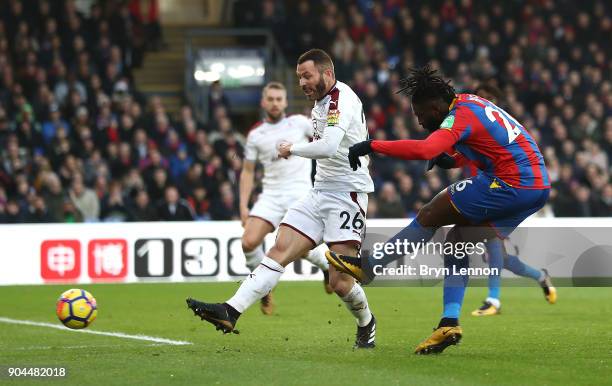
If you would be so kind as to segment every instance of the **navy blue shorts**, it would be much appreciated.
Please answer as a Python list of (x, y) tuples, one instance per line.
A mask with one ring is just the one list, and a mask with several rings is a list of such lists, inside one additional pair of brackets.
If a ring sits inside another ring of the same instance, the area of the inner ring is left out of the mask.
[(506, 237), (525, 219), (543, 207), (548, 198), (550, 189), (527, 189), (515, 188), (496, 178), (480, 172), (477, 176), (462, 180), (451, 185), (447, 189), (452, 204), (463, 216), (476, 225), (480, 224), (492, 226), (501, 237)]

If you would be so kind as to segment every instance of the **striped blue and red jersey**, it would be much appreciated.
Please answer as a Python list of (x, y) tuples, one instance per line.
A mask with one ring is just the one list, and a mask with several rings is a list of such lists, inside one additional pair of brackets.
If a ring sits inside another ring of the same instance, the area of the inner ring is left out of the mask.
[(472, 94), (458, 94), (440, 128), (424, 140), (382, 141), (372, 141), (372, 150), (405, 159), (431, 159), (452, 147), (456, 152), (453, 156), (458, 167), (471, 162), (484, 173), (495, 177), (516, 188), (545, 189), (550, 187), (550, 181), (543, 157), (535, 141), (529, 132), (512, 116), (488, 100)]

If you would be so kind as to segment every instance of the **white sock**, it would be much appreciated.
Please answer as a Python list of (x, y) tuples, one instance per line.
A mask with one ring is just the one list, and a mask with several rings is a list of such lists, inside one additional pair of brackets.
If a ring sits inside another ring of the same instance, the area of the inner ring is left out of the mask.
[(225, 302), (241, 313), (257, 301), (269, 293), (275, 287), (279, 280), (285, 269), (280, 264), (265, 255), (260, 264), (242, 283), (233, 297)]
[(355, 283), (354, 285), (348, 294), (342, 298), (346, 306), (356, 319), (357, 323), (359, 327), (364, 327), (370, 322), (372, 318), (372, 314), (369, 308), (367, 300), (365, 293), (363, 289), (359, 284)]
[(320, 248), (316, 248), (311, 250), (310, 250), (304, 258), (319, 268), (323, 271), (328, 271), (329, 267), (328, 262), (324, 255), (324, 251)]
[(499, 299), (494, 298), (490, 297), (487, 297), (486, 300), (488, 302), (494, 306), (498, 309), (501, 307), (501, 303)]
[(249, 252), (245, 252), (243, 249), (246, 261), (246, 265), (250, 271), (254, 271), (257, 267), (262, 261), (265, 256), (262, 243), (256, 247), (256, 248)]

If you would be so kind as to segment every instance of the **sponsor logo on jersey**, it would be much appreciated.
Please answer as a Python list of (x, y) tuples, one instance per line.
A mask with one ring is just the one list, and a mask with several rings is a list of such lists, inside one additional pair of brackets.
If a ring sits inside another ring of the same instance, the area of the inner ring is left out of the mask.
[(332, 110), (330, 109), (328, 113), (327, 120), (327, 125), (330, 126), (338, 125), (339, 121), (339, 111), (336, 109)]
[(450, 115), (446, 117), (440, 126), (440, 128), (445, 129), (451, 129), (454, 123), (455, 117), (454, 115)]

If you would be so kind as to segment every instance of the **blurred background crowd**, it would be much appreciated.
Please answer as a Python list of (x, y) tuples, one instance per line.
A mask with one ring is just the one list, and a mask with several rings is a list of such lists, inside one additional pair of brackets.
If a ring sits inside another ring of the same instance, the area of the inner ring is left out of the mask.
[[(25, 1), (9, 0), (0, 2), (0, 222), (44, 222), (191, 220), (238, 219), (237, 196), (246, 129), (233, 126), (231, 109), (220, 85), (213, 85), (210, 102), (214, 117), (206, 126), (197, 120), (190, 106), (185, 105), (175, 117), (167, 113), (159, 97), (143, 98), (132, 81), (131, 70), (146, 60), (146, 51), (164, 47), (154, 1)], [(427, 134), (417, 123), (407, 99), (394, 94), (408, 67), (431, 63), (451, 79), (458, 92), (471, 92), (484, 83), (501, 89), (500, 105), (532, 132), (543, 151), (554, 188), (546, 212), (556, 216), (612, 216), (612, 185), (610, 181), (610, 160), (612, 156), (612, 6), (608, 1), (557, 1), (547, 0), (494, 2), (465, 0), (418, 1), (398, 0), (251, 1), (241, 0), (234, 2), (234, 25), (271, 28), (289, 61), (311, 47), (322, 47), (334, 56), (337, 78), (353, 87), (363, 101), (372, 139), (424, 138)], [(425, 163), (400, 161), (375, 156), (371, 168), (377, 191), (370, 198), (369, 218), (410, 216), (444, 187), (462, 176), (463, 170), (425, 172)]]

